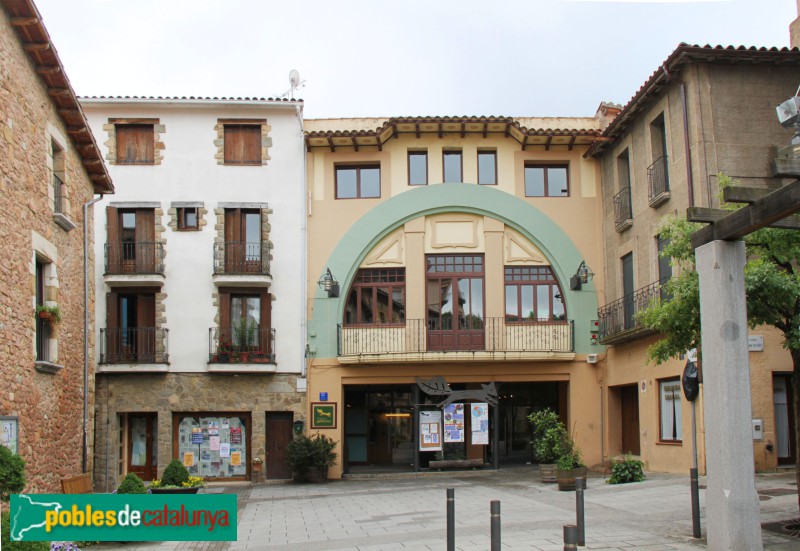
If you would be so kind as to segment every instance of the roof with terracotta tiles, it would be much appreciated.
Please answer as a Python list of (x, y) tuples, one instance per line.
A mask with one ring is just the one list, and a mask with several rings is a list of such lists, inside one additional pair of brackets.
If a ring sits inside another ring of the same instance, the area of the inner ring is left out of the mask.
[(48, 94), (72, 141), (77, 152), (81, 158), (85, 171), (92, 182), (95, 193), (113, 193), (114, 189), (113, 183), (83, 112), (48, 33), (42, 22), (42, 17), (31, 0), (0, 0), (0, 4), (6, 12), (22, 46), (40, 79), (47, 89)]
[(104, 96), (81, 96), (79, 101), (90, 102), (95, 100), (102, 101), (123, 101), (127, 100), (140, 102), (141, 101), (147, 102), (148, 101), (157, 102), (161, 101), (194, 102), (241, 102), (245, 103), (249, 102), (268, 103), (303, 103), (303, 99), (274, 98), (270, 97), (266, 98), (253, 96), (254, 97), (227, 97), (223, 96), (217, 97), (197, 96)]
[(692, 45), (682, 42), (653, 73), (628, 102), (614, 119), (605, 129), (599, 138), (584, 155), (589, 156), (597, 155), (625, 133), (638, 114), (648, 107), (658, 96), (662, 89), (674, 79), (682, 68), (691, 63), (700, 63), (754, 65), (788, 65), (800, 67), (800, 49), (794, 48), (731, 46)]

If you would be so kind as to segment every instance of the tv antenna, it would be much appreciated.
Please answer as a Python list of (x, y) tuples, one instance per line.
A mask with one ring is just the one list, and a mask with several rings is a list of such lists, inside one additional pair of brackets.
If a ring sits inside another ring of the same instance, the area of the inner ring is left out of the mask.
[(294, 95), (295, 91), (301, 89), (305, 87), (305, 80), (300, 81), (300, 76), (298, 70), (292, 69), (289, 74), (289, 79), (291, 88), (279, 96), (282, 98), (289, 97), (294, 101)]

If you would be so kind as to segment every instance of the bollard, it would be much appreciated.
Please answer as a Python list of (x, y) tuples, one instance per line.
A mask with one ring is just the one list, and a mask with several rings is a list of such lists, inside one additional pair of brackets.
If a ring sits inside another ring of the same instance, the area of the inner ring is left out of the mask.
[(695, 538), (701, 538), (700, 512), (699, 497), (699, 493), (698, 468), (690, 468), (691, 495), (692, 520), (693, 536)]
[(585, 546), (585, 531), (584, 508), (584, 490), (586, 486), (586, 479), (583, 477), (576, 477), (576, 510), (577, 532), (577, 546)]
[(564, 551), (577, 551), (577, 526), (573, 525), (563, 525)]
[(447, 551), (455, 551), (455, 517), (454, 494), (454, 489), (449, 487), (446, 491), (447, 499), (446, 498), (447, 515)]
[(500, 501), (490, 501), (490, 518), (491, 540), (491, 551), (501, 551), (501, 526), (500, 505)]

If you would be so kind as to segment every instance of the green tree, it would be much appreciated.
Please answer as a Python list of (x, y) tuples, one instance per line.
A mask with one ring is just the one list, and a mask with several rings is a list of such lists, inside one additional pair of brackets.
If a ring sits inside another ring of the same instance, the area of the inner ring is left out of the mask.
[[(795, 449), (800, 450), (800, 265), (800, 231), (771, 228), (762, 228), (745, 237), (747, 259), (744, 276), (749, 326), (753, 328), (762, 325), (772, 326), (781, 331), (784, 337), (783, 345), (790, 353), (793, 364), (792, 390), (795, 419)], [(637, 318), (644, 326), (661, 332), (662, 338), (648, 349), (649, 358), (659, 364), (694, 347), (701, 353), (700, 328), (699, 281), (694, 264), (694, 251), (691, 246), (691, 234), (703, 225), (688, 222), (683, 217), (669, 217), (658, 232), (660, 237), (669, 239), (669, 244), (664, 248), (663, 255), (672, 258), (672, 265), (680, 267), (680, 274), (665, 284), (662, 299), (653, 301)], [(719, 175), (720, 189), (733, 184), (727, 176)], [(796, 467), (797, 482), (800, 486), (800, 453)], [(734, 210), (742, 206), (726, 204), (724, 208)]]
[(11, 494), (16, 494), (23, 491), (26, 483), (24, 471), (25, 465), (24, 460), (17, 455), (11, 452), (7, 447), (0, 445), (0, 501), (8, 501)]

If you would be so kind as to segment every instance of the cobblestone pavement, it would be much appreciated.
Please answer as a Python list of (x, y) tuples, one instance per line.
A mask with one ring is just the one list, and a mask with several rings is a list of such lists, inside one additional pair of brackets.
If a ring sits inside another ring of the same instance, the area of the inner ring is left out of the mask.
[[(496, 471), (383, 477), (310, 484), (267, 484), (242, 487), (208, 487), (206, 493), (236, 492), (238, 496), (238, 542), (181, 542), (104, 544), (92, 550), (215, 551), (229, 550), (302, 551), (353, 551), (446, 550), (446, 488), (455, 488), (456, 528), (456, 548), (461, 551), (488, 551), (490, 547), (490, 500), (501, 501), (502, 550), (562, 551), (562, 525), (575, 523), (575, 492), (559, 492), (555, 486), (538, 482), (535, 468)], [(585, 495), (587, 550), (679, 550), (706, 549), (706, 541), (691, 539), (691, 514), (688, 476), (649, 473), (645, 482), (625, 485), (606, 485), (603, 478), (591, 475)], [(794, 473), (757, 475), (762, 523), (774, 523), (799, 517)], [(763, 530), (764, 549), (772, 551), (800, 550), (800, 538)], [(705, 503), (701, 489), (701, 508)]]

